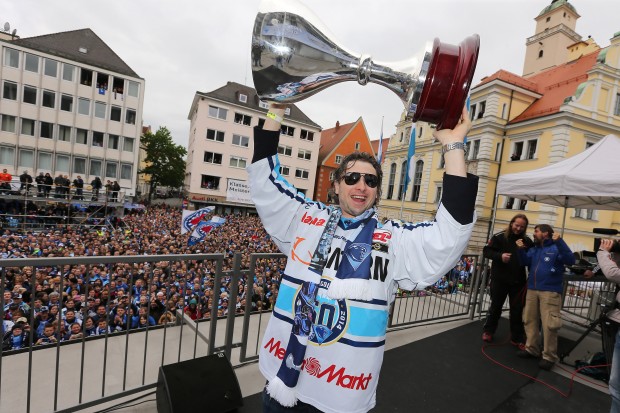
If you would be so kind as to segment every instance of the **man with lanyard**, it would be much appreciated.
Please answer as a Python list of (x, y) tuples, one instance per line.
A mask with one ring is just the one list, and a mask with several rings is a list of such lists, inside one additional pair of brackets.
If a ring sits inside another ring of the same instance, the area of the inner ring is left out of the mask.
[[(526, 339), (526, 346), (517, 352), (518, 357), (539, 359), (539, 368), (549, 371), (559, 359), (557, 352), (558, 332), (562, 325), (561, 314), (564, 266), (575, 264), (575, 256), (559, 234), (555, 233), (552, 227), (547, 224), (540, 224), (535, 226), (534, 233), (534, 245), (528, 249), (524, 241), (520, 239), (516, 241), (520, 263), (529, 268), (528, 287), (523, 317)], [(543, 334), (543, 348), (541, 353), (540, 336), (541, 329)]]
[(276, 303), (261, 345), (260, 370), (269, 382), (263, 394), (263, 412), (295, 411), (340, 413), (368, 411), (374, 407), (377, 382), (383, 357), (389, 307), (398, 288), (410, 290), (427, 288), (454, 267), (468, 243), (475, 220), (474, 208), (478, 179), (466, 173), (463, 141), (471, 125), (467, 111), (463, 110), (461, 121), (453, 130), (436, 130), (433, 135), (442, 143), (445, 160), (444, 192), (434, 221), (412, 224), (390, 219), (382, 225), (377, 218), (376, 205), (380, 197), (382, 173), (380, 166), (372, 155), (356, 152), (347, 156), (336, 171), (333, 185), (339, 207), (328, 206), (307, 199), (281, 177), (277, 151), (284, 106), (272, 104), (263, 127), (254, 128), (254, 157), (248, 169), (250, 192), (264, 227), (281, 251), (289, 257), (281, 282)]

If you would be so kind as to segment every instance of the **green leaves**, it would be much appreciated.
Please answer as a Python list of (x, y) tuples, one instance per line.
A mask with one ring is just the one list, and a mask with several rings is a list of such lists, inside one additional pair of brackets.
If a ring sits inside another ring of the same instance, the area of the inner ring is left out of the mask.
[(145, 166), (137, 172), (141, 174), (145, 174), (150, 176), (150, 189), (149, 198), (150, 198), (156, 186), (166, 186), (174, 188), (178, 188), (183, 185), (185, 172), (185, 156), (187, 152), (186, 148), (173, 142), (170, 132), (166, 127), (160, 127), (155, 133), (149, 132), (142, 135), (141, 140), (141, 148), (146, 152), (146, 157), (144, 160)]

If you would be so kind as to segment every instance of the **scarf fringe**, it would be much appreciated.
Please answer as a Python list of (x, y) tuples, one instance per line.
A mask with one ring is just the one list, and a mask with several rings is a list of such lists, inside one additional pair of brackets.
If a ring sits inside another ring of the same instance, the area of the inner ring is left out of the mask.
[(285, 407), (294, 407), (297, 403), (297, 398), (295, 388), (291, 388), (285, 385), (285, 384), (281, 379), (276, 376), (271, 380), (269, 382), (266, 389), (268, 394), (273, 398), (278, 401), (278, 403)]
[(332, 299), (355, 299), (367, 301), (372, 301), (372, 290), (368, 279), (342, 279), (334, 278), (331, 282), (327, 292), (328, 297)]

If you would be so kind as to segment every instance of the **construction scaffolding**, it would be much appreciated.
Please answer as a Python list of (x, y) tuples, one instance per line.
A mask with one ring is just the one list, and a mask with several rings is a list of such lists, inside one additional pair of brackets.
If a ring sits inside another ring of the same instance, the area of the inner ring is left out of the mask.
[(125, 193), (121, 191), (83, 189), (79, 191), (73, 187), (55, 187), (54, 191), (38, 188), (34, 185), (24, 185), (18, 188), (13, 184), (11, 189), (0, 188), (0, 226), (3, 232), (7, 230), (35, 231), (60, 227), (69, 228), (85, 228), (100, 229), (104, 227), (111, 229), (124, 215)]

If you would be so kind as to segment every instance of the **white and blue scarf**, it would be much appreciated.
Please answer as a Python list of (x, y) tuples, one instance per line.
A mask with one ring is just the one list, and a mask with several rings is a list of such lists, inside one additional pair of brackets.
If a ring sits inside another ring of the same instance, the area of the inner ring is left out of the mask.
[[(325, 334), (322, 330), (322, 326), (313, 324), (316, 316), (315, 303), (323, 271), (327, 261), (334, 234), (342, 215), (341, 209), (337, 208), (332, 211), (311, 260), (295, 306), (294, 320), (284, 358), (276, 376), (267, 386), (267, 392), (283, 406), (292, 407), (298, 402), (295, 389), (301, 372), (307, 346), (309, 340), (315, 337), (319, 338)], [(358, 218), (360, 222), (360, 228), (354, 241), (347, 241), (344, 251), (345, 259), (340, 263), (335, 277), (328, 286), (327, 297), (334, 299), (351, 299), (370, 300), (372, 292), (368, 281), (370, 277), (371, 251), (373, 233), (377, 226), (377, 217), (374, 208), (367, 211)]]

